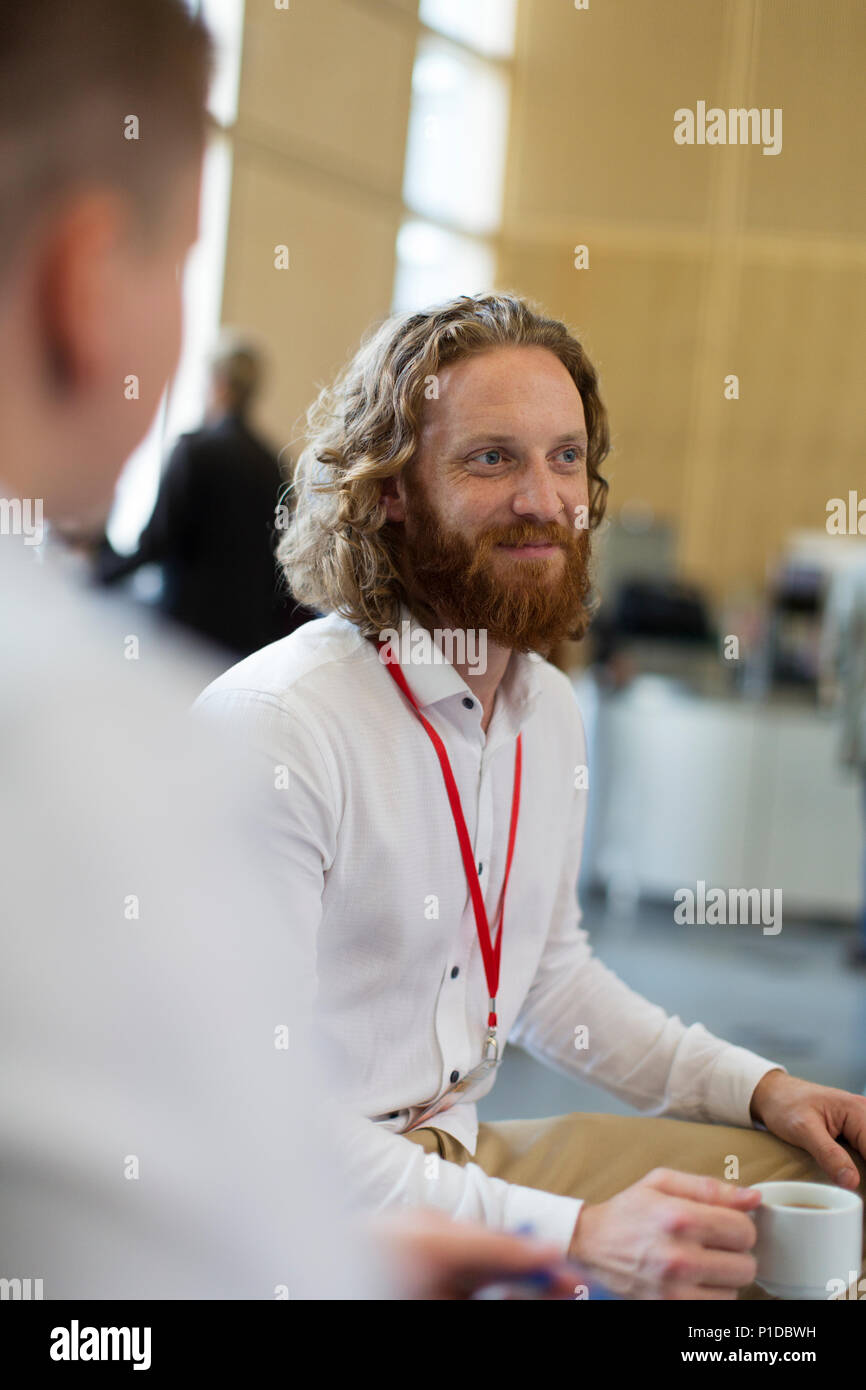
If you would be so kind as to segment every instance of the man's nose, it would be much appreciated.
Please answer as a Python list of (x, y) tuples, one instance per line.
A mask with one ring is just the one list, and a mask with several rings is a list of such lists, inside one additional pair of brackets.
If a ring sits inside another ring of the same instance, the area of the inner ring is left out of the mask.
[(514, 499), (513, 510), (522, 517), (533, 517), (540, 522), (550, 523), (561, 517), (565, 509), (563, 494), (567, 480), (553, 472), (545, 455), (529, 461), (521, 478), (519, 489)]

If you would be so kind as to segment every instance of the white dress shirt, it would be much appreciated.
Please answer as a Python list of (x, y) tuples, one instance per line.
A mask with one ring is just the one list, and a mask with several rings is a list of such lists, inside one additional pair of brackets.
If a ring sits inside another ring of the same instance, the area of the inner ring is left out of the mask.
[(0, 533), (0, 1265), (3, 1279), (41, 1280), (44, 1299), (331, 1298), (386, 1296), (389, 1286), (376, 1254), (351, 1229), (349, 1192), (314, 1069), (291, 999), (296, 938), (285, 932), (242, 815), (239, 768), (226, 769), (205, 729), (190, 728), (188, 705), (211, 671), (156, 632), (145, 611), (74, 587), (75, 567)]
[[(488, 994), (469, 889), (440, 766), (431, 740), (369, 641), (349, 621), (331, 614), (252, 655), (209, 685), (197, 708), (240, 730), (264, 759), (260, 772), (268, 792), (264, 836), (279, 876), (287, 929), (297, 937), (311, 999), (317, 993), (317, 1015), (352, 1108), (367, 1119), (347, 1135), (354, 1172), (367, 1201), (425, 1203), (505, 1229), (526, 1223), (567, 1249), (581, 1202), (490, 1178), (475, 1164), (427, 1163), (422, 1149), (401, 1136), (429, 1103), (483, 1059)], [(505, 866), (517, 735), (522, 732), (523, 766), (519, 821), (505, 907), (498, 1008), (500, 1035), (562, 1072), (594, 1081), (645, 1113), (752, 1126), (748, 1104), (758, 1080), (777, 1063), (718, 1039), (697, 1023), (687, 1026), (633, 991), (594, 956), (581, 920), (576, 891), (587, 798), (576, 770), (587, 762), (582, 722), (569, 679), (538, 656), (512, 653), (485, 735), (480, 703), (449, 661), (413, 664), (408, 643), (401, 648), (402, 670), (417, 702), (446, 745), (474, 852), (489, 921), (496, 921)], [(475, 1153), (478, 1126), (475, 1103), (463, 1101), (432, 1121)], [(575, 1046), (581, 1025), (588, 1029), (588, 1048)], [(417, 625), (404, 605), (401, 616), (413, 634)]]

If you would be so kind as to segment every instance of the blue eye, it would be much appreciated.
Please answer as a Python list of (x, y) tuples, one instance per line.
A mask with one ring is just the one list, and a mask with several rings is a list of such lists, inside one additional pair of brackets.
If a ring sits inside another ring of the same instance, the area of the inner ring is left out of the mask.
[[(493, 466), (501, 460), (501, 450), (491, 448), (479, 456), (479, 461), (491, 463)], [(494, 456), (492, 460), (490, 456)]]

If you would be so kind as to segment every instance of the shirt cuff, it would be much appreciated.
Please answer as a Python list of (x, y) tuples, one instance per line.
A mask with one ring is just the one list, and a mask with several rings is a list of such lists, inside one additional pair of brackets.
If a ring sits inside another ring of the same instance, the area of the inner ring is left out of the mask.
[(750, 1102), (755, 1089), (762, 1077), (772, 1070), (787, 1072), (786, 1068), (777, 1062), (771, 1061), (743, 1048), (729, 1045), (719, 1058), (713, 1070), (708, 1088), (707, 1105), (712, 1122), (734, 1125), (747, 1128), (760, 1128), (750, 1114)]
[(520, 1227), (529, 1228), (522, 1233), (558, 1246), (565, 1255), (569, 1249), (580, 1209), (584, 1203), (580, 1200), (514, 1184), (508, 1184), (508, 1193), (505, 1213), (505, 1228), (515, 1234)]

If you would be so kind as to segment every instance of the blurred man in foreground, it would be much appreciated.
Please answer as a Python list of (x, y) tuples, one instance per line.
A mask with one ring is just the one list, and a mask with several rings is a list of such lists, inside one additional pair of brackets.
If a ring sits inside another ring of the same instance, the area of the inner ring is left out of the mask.
[[(275, 909), (244, 814), (243, 783), (229, 778), (211, 746), (176, 721), (197, 680), (196, 666), (164, 660), (144, 617), (105, 612), (69, 586), (39, 545), (43, 517), (74, 530), (103, 523), (120, 463), (145, 433), (180, 347), (180, 268), (195, 234), (211, 44), (179, 1), (30, 0), (7, 11), (0, 41), (0, 650), (0, 821), (2, 953), (0, 991), (0, 1277), (43, 1280), (45, 1298), (138, 1298), (446, 1296), (465, 1293), (494, 1275), (532, 1271), (552, 1259), (549, 1247), (444, 1224), (434, 1231), (405, 1224), (371, 1244), (333, 1195), (345, 1191), (317, 1069), (296, 1021), (294, 947)], [(124, 376), (139, 376), (139, 400), (124, 398)], [(125, 139), (131, 113), (140, 137)]]

